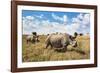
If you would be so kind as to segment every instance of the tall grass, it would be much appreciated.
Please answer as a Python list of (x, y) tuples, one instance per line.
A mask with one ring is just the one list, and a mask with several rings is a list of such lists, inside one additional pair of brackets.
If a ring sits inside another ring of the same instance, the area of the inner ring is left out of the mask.
[(22, 58), (23, 62), (31, 62), (46, 61), (56, 61), (60, 60), (58, 61), (63, 60), (76, 60), (85, 59), (89, 59), (90, 57), (90, 39), (89, 38), (85, 36), (81, 36), (77, 38), (76, 39), (78, 43), (77, 42), (78, 46), (75, 48), (70, 45), (67, 47), (67, 51), (63, 52), (58, 52), (54, 50), (55, 49), (48, 47), (50, 48), (45, 48), (45, 42), (44, 42), (46, 38), (46, 36), (44, 35), (40, 35), (39, 40), (41, 41), (37, 43), (34, 43), (34, 44), (30, 42), (30, 43), (27, 44), (26, 40), (26, 36), (24, 34), (23, 37), (22, 42), (23, 40), (22, 49)]

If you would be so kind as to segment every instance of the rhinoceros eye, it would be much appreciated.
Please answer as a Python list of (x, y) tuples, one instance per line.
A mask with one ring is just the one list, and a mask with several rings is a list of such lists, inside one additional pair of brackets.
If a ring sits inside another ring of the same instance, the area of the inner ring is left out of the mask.
[(69, 36), (69, 39), (73, 40), (75, 39), (71, 36)]

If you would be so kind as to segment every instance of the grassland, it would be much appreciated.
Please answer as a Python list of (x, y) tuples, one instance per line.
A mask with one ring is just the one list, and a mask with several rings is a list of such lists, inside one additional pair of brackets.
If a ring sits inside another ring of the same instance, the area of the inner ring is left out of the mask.
[(75, 48), (74, 48), (70, 45), (66, 48), (69, 49), (65, 52), (58, 52), (53, 49), (50, 48), (50, 47), (46, 49), (45, 47), (45, 43), (44, 42), (46, 38), (46, 36), (44, 35), (40, 35), (39, 40), (41, 41), (39, 42), (34, 44), (30, 42), (30, 43), (27, 44), (26, 40), (26, 36), (24, 34), (22, 37), (22, 43), (23, 41), (22, 46), (22, 58), (23, 62), (31, 62), (46, 61), (56, 61), (60, 60), (58, 61), (63, 60), (76, 60), (85, 59), (89, 59), (90, 57), (90, 41), (89, 36), (78, 36), (76, 39), (78, 43), (78, 46)]

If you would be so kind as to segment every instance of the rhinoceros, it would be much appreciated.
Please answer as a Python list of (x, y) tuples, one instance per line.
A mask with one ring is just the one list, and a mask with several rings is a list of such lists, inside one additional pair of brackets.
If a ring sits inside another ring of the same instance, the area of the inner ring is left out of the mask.
[(51, 34), (48, 36), (47, 37), (45, 41), (46, 45), (46, 48), (48, 48), (48, 46), (51, 46), (52, 49), (53, 47), (57, 49), (55, 50), (68, 50), (66, 49), (68, 45), (73, 45), (71, 46), (76, 47), (77, 46), (77, 42), (75, 41), (71, 35), (64, 33), (60, 34)]
[(29, 42), (36, 43), (34, 42), (39, 42), (39, 41), (38, 37), (40, 36), (31, 35), (29, 35), (26, 37), (27, 43)]

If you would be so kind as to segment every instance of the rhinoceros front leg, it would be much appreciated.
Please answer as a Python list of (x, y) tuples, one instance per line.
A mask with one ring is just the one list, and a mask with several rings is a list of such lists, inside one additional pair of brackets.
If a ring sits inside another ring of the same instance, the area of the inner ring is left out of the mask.
[(47, 43), (45, 48), (48, 48), (50, 46), (52, 50), (53, 47), (51, 43)]
[(47, 43), (45, 48), (48, 48), (49, 44), (50, 43)]

